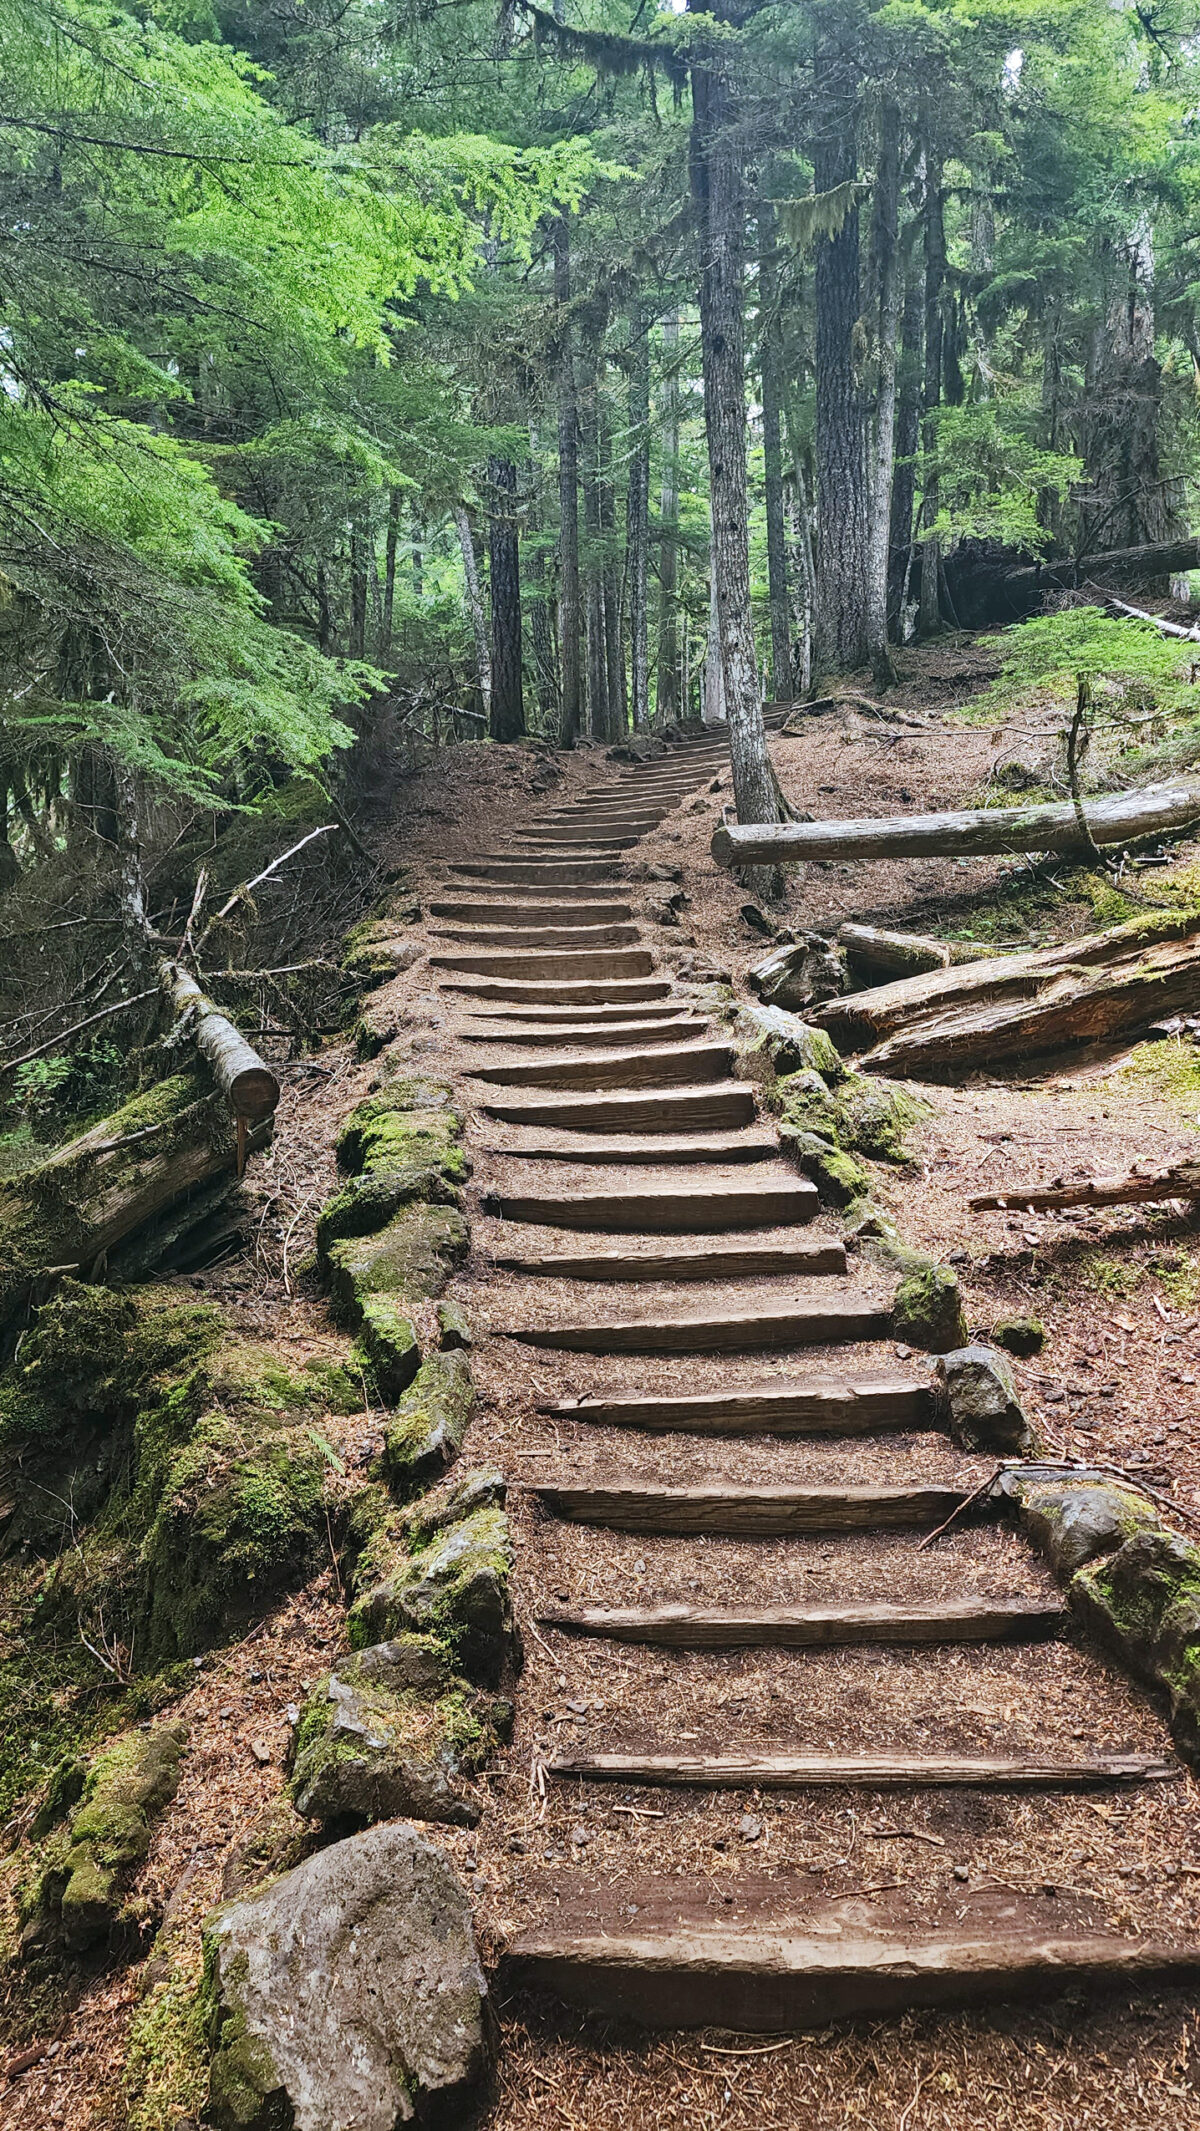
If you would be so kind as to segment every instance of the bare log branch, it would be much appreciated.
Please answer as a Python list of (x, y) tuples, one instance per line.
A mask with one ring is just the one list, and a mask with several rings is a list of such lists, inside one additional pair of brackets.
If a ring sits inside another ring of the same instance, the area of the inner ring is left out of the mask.
[(1093, 1176), (1071, 1184), (1016, 1186), (1004, 1194), (986, 1193), (969, 1196), (968, 1205), (972, 1211), (1001, 1210), (1011, 1206), (1021, 1210), (1038, 1211), (1085, 1205), (1102, 1206), (1170, 1199), (1200, 1199), (1200, 1159), (1150, 1171), (1135, 1169), (1123, 1176)]
[(207, 940), (217, 924), (221, 922), (258, 887), (316, 838), (331, 833), (339, 824), (335, 822), (323, 825), (311, 831), (288, 850), (281, 854), (257, 875), (234, 890), (206, 925), (195, 947), (195, 957), (199, 957)]
[(159, 966), (160, 985), (175, 1016), (195, 1016), (195, 1042), (240, 1124), (258, 1124), (273, 1114), (281, 1093), (278, 1079), (226, 1016), (219, 1011), (190, 974), (174, 962), (164, 961)]

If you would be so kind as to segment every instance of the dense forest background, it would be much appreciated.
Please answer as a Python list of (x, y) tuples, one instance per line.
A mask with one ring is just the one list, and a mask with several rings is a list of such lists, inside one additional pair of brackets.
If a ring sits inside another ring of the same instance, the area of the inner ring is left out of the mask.
[(783, 0), (698, 11), (597, 0), (171, 0), (134, 9), (75, 0), (0, 0), (0, 385), (0, 878), (12, 988), (4, 994), (6, 1058), (35, 1079), (73, 1026), (142, 992), (148, 958), (200, 916), (206, 858), (258, 816), (339, 826), (342, 863), (365, 863), (363, 815), (413, 763), (449, 740), (613, 741), (646, 722), (728, 714), (740, 818), (773, 819), (779, 805), (757, 707), (868, 664), (883, 689), (906, 642), (1032, 611), (1043, 558), (1068, 557), (1082, 582), (1091, 556), (1157, 544), (1165, 587), (1194, 518), (1200, 379), (1200, 10), (1188, 0)]

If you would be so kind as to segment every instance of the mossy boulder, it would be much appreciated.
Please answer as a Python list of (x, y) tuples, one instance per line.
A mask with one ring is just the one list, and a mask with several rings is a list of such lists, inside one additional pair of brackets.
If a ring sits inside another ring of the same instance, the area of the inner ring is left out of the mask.
[(1200, 1547), (1165, 1528), (1157, 1518), (1132, 1534), (1115, 1552), (1079, 1571), (1070, 1584), (1070, 1595), (1092, 1627), (1118, 1652), (1136, 1675), (1164, 1691), (1169, 1698), (1174, 1732), (1181, 1747), (1193, 1761), (1200, 1759)]
[(420, 1358), (412, 1314), (415, 1305), (439, 1295), (451, 1273), (467, 1256), (470, 1238), (467, 1222), (457, 1210), (418, 1203), (404, 1210), (376, 1235), (346, 1238), (330, 1245), (327, 1258), (331, 1304), (336, 1318), (359, 1332), (360, 1342), (385, 1399), (397, 1398), (414, 1379)]
[(133, 1870), (148, 1854), (154, 1822), (175, 1794), (188, 1733), (185, 1725), (168, 1724), (122, 1735), (98, 1754), (88, 1770), (81, 1799), (64, 1831), (49, 1841), (33, 1892), (30, 1936), (42, 1936), (47, 1925), (73, 1950), (83, 1950), (111, 1934), (119, 1922), (124, 1891)]
[(991, 1336), (995, 1343), (1020, 1358), (1030, 1358), (1040, 1353), (1045, 1346), (1047, 1334), (1044, 1324), (1033, 1315), (999, 1319), (992, 1325)]
[(816, 1187), (823, 1203), (841, 1209), (851, 1206), (865, 1195), (870, 1186), (870, 1175), (853, 1157), (838, 1150), (828, 1139), (808, 1130), (799, 1129), (785, 1120), (780, 1127), (779, 1135), (781, 1150)]
[(480, 1809), (464, 1792), (462, 1778), (480, 1769), (511, 1725), (511, 1704), (474, 1693), (464, 1681), (449, 1676), (443, 1650), (432, 1638), (412, 1636), (360, 1650), (321, 1684), (303, 1708), (297, 1733), (290, 1788), (298, 1812), (332, 1827), (405, 1817), (474, 1826)]
[(1038, 1439), (1020, 1404), (1010, 1366), (1003, 1356), (984, 1346), (974, 1345), (943, 1352), (938, 1371), (948, 1409), (951, 1433), (964, 1448), (1004, 1455), (1032, 1456), (1040, 1447)]
[(358, 1330), (357, 1349), (365, 1368), (373, 1376), (382, 1398), (389, 1403), (398, 1399), (413, 1381), (419, 1369), (421, 1357), (416, 1326), (406, 1311), (401, 1298), (386, 1294), (367, 1295), (361, 1301)]
[(458, 1457), (473, 1410), (474, 1390), (469, 1364), (463, 1351), (449, 1350), (429, 1356), (417, 1372), (411, 1387), (393, 1414), (385, 1433), (382, 1463), (387, 1480), (397, 1496), (404, 1499), (439, 1476)]
[(1148, 1500), (1133, 1490), (1099, 1478), (1031, 1473), (1019, 1468), (1002, 1475), (998, 1491), (1016, 1505), (1023, 1528), (1058, 1576), (1065, 1581), (1102, 1556), (1112, 1554), (1130, 1538), (1155, 1528), (1159, 1522)]
[(956, 1274), (948, 1267), (925, 1261), (904, 1274), (896, 1290), (891, 1313), (892, 1337), (928, 1351), (944, 1354), (967, 1346), (967, 1331)]
[(376, 1233), (388, 1225), (403, 1208), (416, 1202), (459, 1207), (462, 1198), (458, 1186), (448, 1181), (440, 1164), (411, 1164), (371, 1171), (354, 1177), (324, 1205), (316, 1225), (316, 1244), (318, 1263), (327, 1273), (331, 1247), (335, 1242)]
[(784, 1129), (818, 1135), (843, 1152), (896, 1163), (909, 1159), (905, 1136), (928, 1111), (928, 1105), (920, 1099), (840, 1066), (834, 1087), (821, 1072), (811, 1067), (786, 1075), (777, 1085)]
[(430, 1633), (446, 1646), (459, 1669), (474, 1682), (495, 1686), (518, 1655), (519, 1647), (510, 1598), (512, 1549), (507, 1518), (498, 1502), (490, 1501), (461, 1518), (431, 1527), (399, 1512), (380, 1525), (365, 1546), (353, 1573), (354, 1600), (349, 1621), (351, 1641), (359, 1648), (407, 1632)]
[(439, 1343), (443, 1350), (469, 1350), (475, 1345), (471, 1320), (466, 1309), (452, 1297), (438, 1302), (435, 1312), (439, 1334)]
[(743, 1065), (757, 1078), (768, 1079), (812, 1071), (833, 1085), (847, 1072), (830, 1036), (796, 1016), (774, 1006), (742, 1005), (738, 1011), (736, 1028)]
[(376, 918), (364, 920), (345, 936), (341, 969), (364, 991), (378, 987), (414, 965), (424, 954), (425, 948), (421, 940), (400, 938), (396, 919)]
[(411, 1141), (423, 1135), (437, 1142), (439, 1147), (451, 1146), (461, 1139), (462, 1121), (452, 1109), (452, 1089), (445, 1082), (399, 1077), (355, 1107), (343, 1123), (335, 1146), (340, 1167), (353, 1174), (390, 1163), (407, 1164), (423, 1158), (411, 1151)]

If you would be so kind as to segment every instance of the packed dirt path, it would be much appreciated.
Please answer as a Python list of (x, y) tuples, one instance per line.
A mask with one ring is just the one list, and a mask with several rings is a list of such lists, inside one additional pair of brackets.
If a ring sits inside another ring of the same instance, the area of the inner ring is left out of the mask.
[(847, 1258), (807, 1183), (783, 1162), (704, 985), (662, 971), (624, 884), (635, 844), (722, 767), (724, 740), (714, 733), (528, 822), (502, 851), (449, 865), (431, 957), (474, 1101), (477, 1275), (478, 1381), (490, 1419), (471, 1438), (509, 1471), (527, 1643), (514, 1752), (480, 1831), (450, 1841), (472, 1875), (488, 1947), (498, 1956), (506, 2040), (496, 2126), (674, 2124), (972, 2126), (1190, 2123), (1196, 1899), (1187, 1865), (1195, 1794), (1154, 1711), (1082, 1638), (1051, 1579), (1010, 1525), (973, 1514), (926, 1544), (995, 1467), (957, 1451), (939, 1428), (930, 1363), (888, 1339), (889, 1280)]

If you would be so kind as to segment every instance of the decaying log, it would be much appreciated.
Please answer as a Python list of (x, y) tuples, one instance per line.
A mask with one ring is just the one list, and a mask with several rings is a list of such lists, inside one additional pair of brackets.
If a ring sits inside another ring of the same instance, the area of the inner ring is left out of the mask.
[(930, 937), (848, 922), (839, 927), (837, 939), (846, 954), (853, 973), (879, 972), (889, 977), (905, 977), (950, 967), (955, 955), (950, 945)]
[(775, 704), (768, 706), (768, 710), (783, 710), (786, 715), (778, 730), (781, 738), (800, 737), (804, 725), (792, 722), (847, 710), (885, 722), (917, 730), (927, 730), (929, 721), (878, 703), (855, 693), (843, 693), (790, 704)]
[[(1041, 851), (1066, 853), (1086, 850), (1072, 802), (920, 815), (719, 827), (711, 840), (712, 857), (727, 867), (798, 864), (804, 861), (1015, 854)], [(1193, 779), (1087, 800), (1084, 810), (1091, 836), (1096, 845), (1116, 845), (1174, 831), (1200, 819), (1200, 781)]]
[(1148, 624), (1161, 634), (1184, 641), (1200, 641), (1200, 627), (1187, 628), (1111, 596), (1104, 604), (1110, 611), (1119, 616), (1136, 619)]
[(228, 1018), (210, 1000), (193, 977), (176, 962), (164, 961), (160, 966), (160, 982), (170, 1008), (177, 1018), (189, 1013), (195, 1017), (194, 1041), (236, 1119), (248, 1126), (257, 1126), (272, 1116), (279, 1100), (280, 1085), (276, 1076)]
[[(31, 1170), (0, 1185), (0, 1327), (21, 1311), (47, 1272), (91, 1273), (114, 1247), (194, 1189), (227, 1171), (232, 1182), (237, 1158), (225, 1101), (196, 1075), (178, 1075), (133, 1100)], [(256, 1130), (251, 1145), (265, 1144), (271, 1131), (269, 1119)]]
[(1128, 1036), (1195, 1002), (1200, 985), (1200, 926), (1194, 913), (1164, 913), (1056, 946), (918, 976), (829, 1002), (811, 1013), (813, 1023), (826, 1029), (841, 1050), (860, 1053), (859, 1063), (868, 1070), (928, 1078), (949, 1077), (961, 1069), (1038, 1055), (1067, 1044)]
[(1154, 1170), (1135, 1169), (1122, 1176), (1097, 1176), (1051, 1186), (1014, 1186), (1004, 1194), (985, 1193), (969, 1196), (968, 1206), (975, 1211), (1015, 1207), (1022, 1210), (1041, 1211), (1080, 1206), (1102, 1206), (1173, 1199), (1200, 1199), (1200, 1159)]

